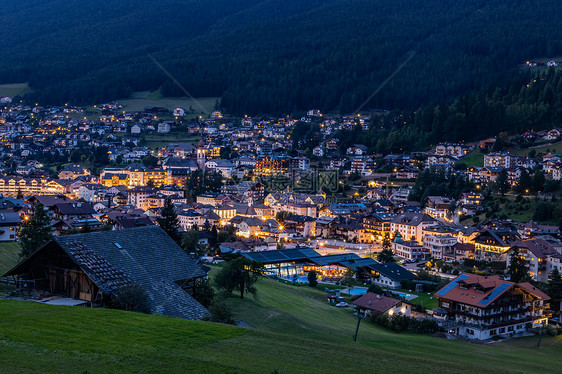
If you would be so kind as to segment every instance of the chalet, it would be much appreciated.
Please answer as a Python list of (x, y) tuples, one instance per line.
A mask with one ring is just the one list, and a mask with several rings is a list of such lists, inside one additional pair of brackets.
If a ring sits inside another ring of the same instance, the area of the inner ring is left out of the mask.
[(460, 203), (465, 204), (471, 204), (480, 205), (484, 199), (482, 194), (481, 193), (471, 192), (466, 192), (461, 195), (461, 196), (459, 200)]
[(516, 283), (503, 280), (497, 276), (485, 276), (463, 273), (433, 295), (438, 298), (439, 306), (446, 311), (448, 331), (470, 339), (487, 340), (495, 336), (511, 336), (548, 323), (547, 302), (551, 298), (529, 283)]
[(362, 315), (373, 317), (379, 315), (384, 315), (391, 317), (394, 315), (400, 315), (409, 316), (411, 311), (411, 305), (401, 300), (392, 298), (386, 296), (368, 292), (352, 302), (352, 304), (357, 306), (357, 312)]
[(449, 213), (449, 207), (455, 203), (452, 199), (446, 197), (438, 196), (428, 196), (426, 199), (426, 206), (423, 212), (430, 216), (436, 218), (449, 219), (450, 214)]
[(558, 255), (558, 253), (552, 245), (543, 239), (537, 238), (519, 241), (515, 242), (513, 247), (508, 251), (506, 265), (509, 268), (511, 260), (511, 254), (517, 250), (519, 257), (523, 258), (528, 268), (528, 273), (535, 281), (544, 282), (549, 282), (549, 274), (551, 270), (549, 264), (550, 257)]
[(91, 174), (89, 170), (79, 165), (70, 165), (65, 167), (59, 172), (58, 177), (61, 179), (68, 179), (73, 180), (77, 178), (77, 177), (89, 175)]
[(202, 214), (192, 209), (186, 209), (177, 214), (180, 227), (185, 231), (191, 230), (194, 226), (201, 227), (204, 223), (204, 219)]
[(479, 142), (479, 148), (482, 149), (493, 149), (494, 146), (496, 142), (496, 139), (494, 138), (489, 138)]
[(0, 241), (4, 242), (7, 241), (16, 241), (16, 235), (20, 227), (21, 221), (19, 214), (16, 212), (1, 211), (0, 214)]
[(512, 231), (503, 229), (484, 229), (474, 238), (475, 250), (475, 257), (477, 260), (496, 261), (506, 261), (507, 257), (507, 252), (520, 238), (518, 234)]
[(420, 170), (416, 168), (411, 166), (401, 166), (394, 169), (394, 174), (397, 180), (398, 179), (415, 179), (418, 175)]
[(414, 240), (419, 243), (423, 243), (423, 230), (428, 227), (437, 224), (436, 220), (427, 214), (417, 213), (402, 213), (395, 217), (391, 222), (390, 232), (393, 233), (397, 231), (400, 233), (401, 237), (407, 240)]
[(517, 228), (518, 233), (524, 238), (530, 238), (539, 235), (554, 235), (556, 236), (560, 234), (560, 228), (556, 226), (538, 224), (532, 220), (524, 224), (519, 225)]
[(475, 245), (471, 243), (461, 243), (457, 242), (453, 247), (455, 251), (455, 257), (456, 261), (460, 261), (466, 259), (474, 259), (475, 255)]
[(452, 261), (456, 260), (456, 254), (454, 246), (457, 244), (457, 237), (450, 235), (425, 235), (423, 241), (423, 245), (426, 250), (430, 253), (431, 257), (435, 259), (448, 260)]
[(430, 252), (417, 242), (415, 241), (404, 241), (400, 238), (396, 238), (392, 243), (392, 249), (395, 255), (404, 259), (417, 261), (426, 260), (430, 257)]
[(6, 277), (14, 277), (19, 288), (24, 288), (40, 296), (54, 295), (78, 300), (82, 304), (92, 306), (104, 306), (109, 304), (113, 295), (119, 292), (120, 288), (132, 285), (140, 286), (147, 292), (152, 313), (187, 319), (201, 319), (209, 315), (208, 311), (191, 296), (195, 283), (207, 276), (206, 272), (162, 230), (157, 225), (131, 229), (73, 235), (57, 237), (44, 245), (5, 274)]
[(307, 216), (292, 215), (286, 218), (284, 222), (284, 227), (285, 229), (294, 231), (300, 235), (300, 236), (305, 237), (315, 236), (315, 225), (316, 223), (314, 218)]
[(371, 239), (380, 243), (384, 238), (385, 235), (391, 233), (391, 222), (397, 215), (394, 213), (380, 213), (378, 214), (374, 214), (368, 215), (363, 218), (362, 224), (365, 229), (369, 233), (374, 237)]
[(363, 155), (367, 153), (368, 147), (362, 144), (355, 144), (347, 148), (346, 153), (346, 154), (351, 155), (355, 155), (359, 156)]
[(549, 130), (544, 137), (545, 140), (555, 140), (561, 137), (561, 131), (558, 129), (554, 128), (554, 129)]
[(519, 156), (508, 153), (500, 152), (493, 152), (495, 153), (490, 153), (484, 156), (484, 166), (492, 167), (496, 167), (509, 168), (517, 165), (520, 158)]
[(376, 284), (380, 286), (389, 288), (393, 289), (397, 289), (402, 288), (400, 283), (404, 280), (414, 280), (419, 278), (410, 271), (395, 263), (376, 263), (376, 264), (369, 266), (373, 275), (372, 279), (372, 283)]

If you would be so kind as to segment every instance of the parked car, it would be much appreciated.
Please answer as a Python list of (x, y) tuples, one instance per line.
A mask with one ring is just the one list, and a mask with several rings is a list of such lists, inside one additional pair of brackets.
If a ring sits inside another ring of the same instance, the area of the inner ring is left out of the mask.
[(336, 307), (347, 307), (349, 304), (346, 302), (340, 302), (336, 304)]

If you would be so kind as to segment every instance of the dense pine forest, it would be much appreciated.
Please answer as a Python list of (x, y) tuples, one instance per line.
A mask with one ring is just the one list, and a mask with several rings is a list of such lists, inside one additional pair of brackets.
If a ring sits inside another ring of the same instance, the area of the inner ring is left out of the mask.
[[(222, 107), (234, 114), (293, 113), (311, 108), (348, 113), (355, 111), (403, 62), (408, 62), (373, 99), (365, 104), (365, 108), (416, 109), (431, 102), (452, 102), (451, 98), (492, 85), (505, 84), (518, 72), (518, 65), (530, 58), (562, 56), (562, 2), (555, 0), (521, 0), (510, 2), (498, 0), (267, 0), (163, 0), (159, 1), (93, 0), (5, 0), (0, 6), (0, 26), (2, 45), (0, 52), (0, 83), (28, 82), (33, 90), (27, 100), (56, 104), (67, 102), (78, 104), (92, 103), (125, 97), (135, 91), (159, 89), (165, 96), (180, 96), (184, 93), (159, 69), (149, 56), (154, 56), (193, 96), (222, 96)], [(468, 135), (461, 132), (458, 136), (461, 140)], [(436, 132), (447, 129), (431, 128)]]
[(352, 130), (339, 132), (334, 136), (340, 139), (340, 146), (344, 149), (355, 142), (367, 145), (373, 152), (384, 153), (420, 150), (440, 142), (470, 142), (497, 135), (503, 132), (510, 134), (520, 134), (526, 131), (548, 129), (562, 126), (562, 70), (551, 69), (543, 73), (535, 74), (529, 72), (517, 74), (510, 81), (503, 85), (491, 85), (478, 91), (461, 96), (452, 103), (428, 104), (415, 111), (396, 111), (383, 116), (375, 117), (368, 131), (362, 131), (360, 125)]

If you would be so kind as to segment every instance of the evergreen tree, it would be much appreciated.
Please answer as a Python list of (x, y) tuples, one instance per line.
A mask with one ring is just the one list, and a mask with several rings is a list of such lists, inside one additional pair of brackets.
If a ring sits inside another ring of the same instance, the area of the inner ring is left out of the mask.
[(198, 250), (198, 246), (199, 234), (197, 229), (196, 228), (192, 228), (192, 229), (188, 231), (183, 235), (182, 244), (182, 248), (188, 253), (193, 253), (197, 251)]
[(21, 250), (20, 257), (24, 258), (28, 256), (53, 237), (50, 224), (50, 220), (46, 212), (43, 204), (37, 203), (34, 207), (34, 211), (31, 217), (25, 219), (19, 234)]
[(214, 248), (215, 247), (216, 247), (218, 239), (218, 232), (216, 226), (217, 225), (213, 225), (211, 231), (210, 245)]
[(555, 267), (551, 275), (551, 279), (548, 285), (548, 295), (552, 298), (551, 307), (558, 311), (560, 306), (560, 302), (562, 299), (562, 277), (560, 273), (556, 267)]
[(507, 171), (504, 167), (500, 173), (495, 182), (495, 186), (499, 192), (504, 193), (508, 191), (510, 186), (509, 185)]
[(257, 289), (255, 284), (264, 270), (263, 266), (260, 262), (252, 261), (243, 257), (239, 257), (227, 263), (217, 274), (215, 278), (215, 282), (218, 287), (225, 290), (229, 293), (235, 290), (238, 290), (242, 299), (244, 298), (244, 293), (247, 292), (251, 293), (256, 299), (257, 295)]
[(529, 175), (527, 171), (523, 169), (517, 185), (516, 187), (516, 191), (520, 193), (529, 193), (527, 192), (531, 189), (532, 183), (532, 179)]
[(534, 192), (542, 191), (544, 187), (546, 180), (544, 173), (540, 171), (537, 171), (534, 175), (532, 179), (532, 188)]
[(313, 271), (308, 272), (307, 278), (309, 283), (309, 286), (312, 287), (316, 287), (318, 284), (317, 275), (316, 271), (312, 270)]
[(386, 233), (383, 239), (382, 246), (382, 251), (378, 254), (377, 259), (379, 262), (386, 263), (395, 262), (391, 246), (390, 234)]
[(177, 216), (175, 212), (174, 207), (169, 198), (165, 203), (162, 209), (160, 218), (158, 218), (158, 224), (176, 243), (181, 244), (181, 238), (179, 234), (179, 222)]
[(525, 261), (519, 254), (519, 250), (516, 246), (510, 256), (510, 264), (506, 272), (510, 275), (510, 280), (513, 282), (520, 282), (524, 277), (528, 275), (528, 268)]
[(81, 229), (80, 228), (80, 233), (87, 233), (91, 232), (91, 229), (88, 222), (87, 221)]

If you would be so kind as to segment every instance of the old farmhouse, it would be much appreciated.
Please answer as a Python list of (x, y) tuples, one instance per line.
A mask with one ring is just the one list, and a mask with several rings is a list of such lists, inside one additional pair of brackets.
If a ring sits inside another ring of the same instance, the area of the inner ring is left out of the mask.
[(182, 250), (163, 230), (155, 225), (121, 230), (80, 234), (56, 237), (44, 245), (3, 276), (13, 277), (19, 287), (27, 289), (37, 296), (53, 295), (83, 301), (83, 305), (98, 306), (108, 305), (112, 296), (122, 287), (130, 285), (141, 286), (147, 293), (151, 305), (152, 313), (187, 319), (200, 319), (208, 316), (208, 311), (191, 296), (195, 283), (207, 277), (207, 273), (196, 261)]

